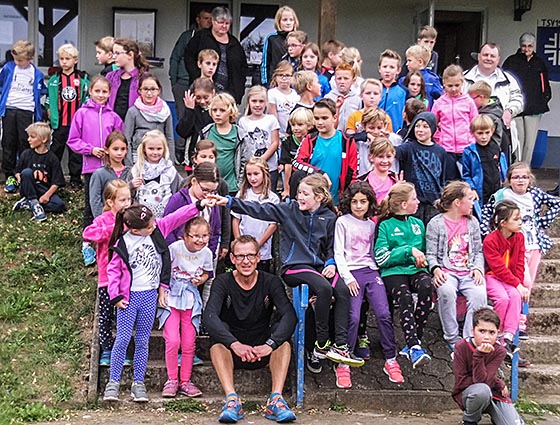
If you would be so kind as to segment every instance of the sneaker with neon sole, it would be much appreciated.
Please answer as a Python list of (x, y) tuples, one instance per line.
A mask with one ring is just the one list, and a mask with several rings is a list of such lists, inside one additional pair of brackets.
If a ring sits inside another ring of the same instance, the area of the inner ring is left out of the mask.
[(19, 182), (17, 180), (14, 176), (9, 176), (6, 181), (5, 185), (4, 190), (7, 193), (15, 193), (17, 190), (19, 186)]
[(356, 356), (364, 359), (365, 360), (369, 360), (371, 356), (370, 343), (369, 339), (367, 335), (363, 335), (358, 337), (357, 346), (354, 351), (355, 351)]
[(281, 395), (277, 393), (271, 395), (268, 400), (265, 412), (265, 419), (273, 420), (279, 423), (284, 423), (291, 422), (296, 420), (296, 415), (292, 412), (287, 403)]
[(111, 359), (111, 350), (103, 350), (100, 356), (100, 358), (99, 365), (103, 367), (110, 367)]
[(333, 362), (342, 363), (352, 367), (360, 367), (364, 365), (364, 360), (356, 356), (350, 352), (348, 346), (344, 345), (338, 346), (335, 344), (330, 347), (326, 357)]
[(245, 416), (242, 406), (237, 395), (233, 396), (228, 396), (226, 402), (218, 419), (220, 423), (235, 423), (241, 419)]

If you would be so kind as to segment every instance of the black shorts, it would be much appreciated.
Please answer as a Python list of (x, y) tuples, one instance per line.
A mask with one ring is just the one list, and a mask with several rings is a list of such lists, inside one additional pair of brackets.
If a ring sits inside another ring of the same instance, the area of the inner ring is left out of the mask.
[(268, 366), (270, 359), (270, 355), (264, 357), (257, 361), (253, 362), (245, 362), (230, 349), (232, 355), (234, 367), (235, 370), (241, 369), (244, 370), (255, 370), (264, 368)]

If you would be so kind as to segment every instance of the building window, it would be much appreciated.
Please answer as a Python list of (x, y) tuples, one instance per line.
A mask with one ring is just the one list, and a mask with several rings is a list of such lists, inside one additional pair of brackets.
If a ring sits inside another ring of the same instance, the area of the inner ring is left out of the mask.
[(27, 17), (27, 1), (11, 1), (0, 4), (0, 61), (2, 64), (11, 59), (9, 54), (15, 41), (22, 39), (27, 39), (28, 30)]
[(56, 51), (62, 44), (71, 43), (76, 47), (78, 42), (78, 1), (67, 0), (63, 1), (39, 0), (39, 36), (38, 43), (39, 61), (38, 66), (50, 66), (57, 63)]

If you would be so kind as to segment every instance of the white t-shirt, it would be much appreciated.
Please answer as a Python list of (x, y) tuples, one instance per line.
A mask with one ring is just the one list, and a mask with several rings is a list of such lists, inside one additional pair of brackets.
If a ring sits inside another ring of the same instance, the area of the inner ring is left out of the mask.
[(162, 263), (161, 255), (157, 251), (150, 236), (141, 236), (126, 232), (123, 237), (129, 254), (129, 262), (132, 272), (132, 280), (131, 291), (137, 292), (155, 289), (159, 288)]
[(213, 272), (213, 257), (209, 248), (205, 247), (196, 253), (188, 250), (183, 240), (178, 240), (170, 245), (169, 248), (171, 259), (171, 268), (170, 291), (168, 298), (168, 306), (183, 310), (192, 308), (194, 304), (194, 297), (189, 291), (183, 291), (181, 295), (176, 295), (174, 290), (176, 286), (180, 286), (181, 283), (188, 284), (193, 277), (201, 276), (204, 272)]
[(276, 87), (268, 90), (268, 99), (269, 103), (276, 105), (278, 119), (280, 127), (280, 137), (285, 137), (288, 124), (289, 116), (291, 112), (300, 99), (300, 97), (294, 89), (291, 89), (290, 94), (284, 94)]
[(31, 64), (26, 68), (22, 68), (16, 65), (14, 68), (12, 83), (8, 94), (6, 106), (9, 107), (33, 112), (35, 108), (33, 93), (34, 83), (34, 74), (35, 68)]
[[(270, 224), (274, 224), (275, 223), (256, 219), (249, 216), (231, 212), (231, 215), (236, 218), (240, 219), (240, 233), (243, 235), (247, 234), (253, 236), (258, 240), (260, 239)], [(255, 194), (252, 188), (248, 188), (246, 195), (245, 200), (250, 201), (255, 201), (261, 203), (269, 202), (277, 205), (280, 201), (278, 196), (274, 192), (269, 192), (269, 198), (264, 198), (262, 194)], [(261, 260), (268, 260), (272, 258), (271, 249), (271, 238), (269, 238), (260, 250)]]
[(506, 188), (503, 193), (504, 200), (511, 200), (519, 207), (522, 220), (522, 232), (525, 238), (525, 246), (526, 250), (539, 250), (540, 248), (538, 242), (538, 232), (535, 223), (535, 212), (533, 200), (531, 193), (528, 192), (522, 195), (517, 194), (510, 188)]
[[(247, 132), (247, 149), (251, 152), (253, 156), (259, 157), (263, 155), (265, 151), (269, 148), (272, 143), (272, 132), (280, 128), (277, 118), (273, 115), (269, 114), (264, 114), (261, 119), (253, 120), (246, 116), (241, 117), (238, 124), (240, 128), (241, 128)], [(270, 171), (278, 170), (278, 156), (276, 151), (267, 161)]]

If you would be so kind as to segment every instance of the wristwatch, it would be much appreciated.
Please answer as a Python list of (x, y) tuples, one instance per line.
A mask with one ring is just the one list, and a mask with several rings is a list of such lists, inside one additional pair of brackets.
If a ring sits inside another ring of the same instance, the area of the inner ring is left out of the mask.
[(269, 346), (274, 350), (278, 347), (278, 344), (272, 339), (270, 338), (264, 343)]

